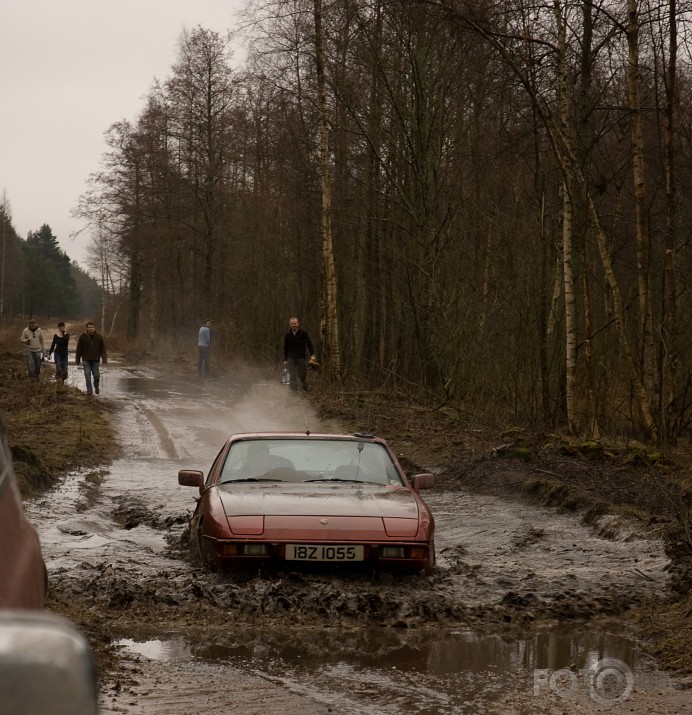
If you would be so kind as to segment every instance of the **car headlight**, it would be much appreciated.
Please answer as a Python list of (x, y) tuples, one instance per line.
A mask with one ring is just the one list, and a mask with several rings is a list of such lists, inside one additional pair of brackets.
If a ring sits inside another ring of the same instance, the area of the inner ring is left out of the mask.
[(266, 544), (243, 544), (243, 554), (250, 556), (262, 556), (267, 555), (268, 551)]
[(428, 553), (428, 549), (424, 547), (411, 547), (409, 551), (409, 558), (414, 559), (425, 559)]
[(381, 550), (381, 556), (384, 558), (405, 558), (405, 547), (385, 546)]
[(268, 555), (268, 546), (264, 544), (225, 542), (218, 542), (217, 549), (220, 556), (264, 556)]
[(398, 546), (383, 546), (380, 551), (381, 558), (411, 559), (420, 560), (427, 558), (427, 548), (422, 546), (414, 546), (410, 547)]

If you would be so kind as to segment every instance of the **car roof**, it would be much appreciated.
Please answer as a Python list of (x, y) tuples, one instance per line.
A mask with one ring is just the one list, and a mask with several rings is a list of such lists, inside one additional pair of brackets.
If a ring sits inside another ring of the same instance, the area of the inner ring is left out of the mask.
[(342, 433), (312, 433), (308, 431), (303, 432), (270, 431), (272, 432), (252, 432), (232, 434), (227, 441), (234, 441), (258, 439), (293, 439), (312, 440), (316, 441), (328, 439), (350, 441), (367, 441), (381, 443), (385, 443), (384, 439), (376, 437), (369, 433), (356, 433), (352, 434)]

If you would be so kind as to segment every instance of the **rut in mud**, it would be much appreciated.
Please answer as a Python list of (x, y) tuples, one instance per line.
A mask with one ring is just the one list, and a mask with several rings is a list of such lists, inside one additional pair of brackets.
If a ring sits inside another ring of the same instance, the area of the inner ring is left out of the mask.
[[(214, 660), (240, 658), (242, 677), (261, 676), (266, 687), (288, 688), (299, 700), (305, 696), (315, 709), (302, 712), (322, 712), (317, 692), (331, 692), (333, 712), (357, 712), (366, 701), (373, 712), (403, 712), (404, 702), (390, 697), (370, 663), (429, 660), (454, 641), (482, 631), (490, 639), (483, 665), (486, 670), (494, 657), (511, 662), (519, 642), (506, 641), (508, 631), (618, 616), (665, 585), (667, 560), (660, 542), (633, 537), (611, 540), (599, 538), (575, 517), (509, 500), (441, 488), (424, 493), (437, 521), (437, 567), (430, 577), (361, 572), (317, 572), (286, 569), (223, 576), (205, 571), (189, 557), (187, 539), (195, 492), (176, 484), (180, 468), (208, 469), (228, 433), (263, 429), (327, 431), (341, 429), (339, 425), (319, 423), (308, 402), (277, 383), (263, 383), (250, 374), (237, 373), (233, 382), (198, 383), (113, 364), (102, 380), (103, 397), (120, 403), (117, 419), (126, 454), (104, 471), (70, 474), (56, 490), (31, 503), (29, 512), (40, 534), (48, 564), (53, 606), (85, 626), (101, 646), (103, 712), (139, 712), (122, 690), (141, 693), (143, 680), (155, 692), (136, 643), (182, 641), (181, 655), (160, 674), (161, 662), (150, 667), (165, 681), (181, 666), (193, 680)], [(425, 698), (404, 701), (408, 712), (454, 712), (469, 697), (479, 713), (511, 685), (470, 689), (433, 680), (425, 683), (436, 709), (422, 709)], [(359, 674), (342, 675), (343, 687), (313, 680), (316, 670), (334, 655), (359, 660)], [(180, 705), (155, 706), (152, 699), (142, 712), (184, 712), (184, 702), (201, 703), (202, 693), (193, 689), (184, 696), (178, 691)], [(354, 680), (373, 678), (373, 688), (356, 698)], [(291, 653), (296, 664), (315, 663), (299, 676), (292, 669)], [(565, 627), (542, 637), (553, 643), (564, 637)], [(539, 663), (541, 648), (526, 663)], [(395, 678), (397, 693), (405, 679)], [(633, 649), (627, 641), (620, 656)], [(282, 677), (273, 675), (278, 661)]]

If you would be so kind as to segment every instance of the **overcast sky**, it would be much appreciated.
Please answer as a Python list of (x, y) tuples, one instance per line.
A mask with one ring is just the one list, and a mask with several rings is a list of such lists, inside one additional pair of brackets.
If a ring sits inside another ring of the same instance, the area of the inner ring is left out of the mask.
[(71, 217), (89, 174), (97, 169), (105, 149), (104, 132), (114, 123), (124, 119), (136, 121), (155, 78), (166, 79), (176, 58), (178, 40), (183, 30), (200, 26), (223, 34), (237, 23), (235, 13), (245, 5), (244, 0), (53, 0), (0, 0), (0, 202), (4, 193), (7, 198), (14, 227), (22, 238), (48, 223), (67, 255), (84, 267), (89, 236), (70, 237), (84, 225)]

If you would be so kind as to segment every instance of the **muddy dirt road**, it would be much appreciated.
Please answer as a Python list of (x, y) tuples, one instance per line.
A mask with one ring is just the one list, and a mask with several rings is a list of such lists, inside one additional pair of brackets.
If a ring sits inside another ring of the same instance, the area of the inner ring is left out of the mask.
[(29, 514), (38, 528), (47, 562), (53, 599), (98, 640), (97, 647), (109, 654), (100, 674), (101, 713), (181, 714), (190, 712), (250, 714), (547, 713), (621, 712), (680, 713), (692, 711), (692, 692), (678, 689), (629, 636), (623, 620), (628, 607), (664, 587), (667, 561), (660, 543), (639, 538), (601, 540), (575, 518), (510, 500), (435, 489), (425, 493), (437, 520), (438, 565), (432, 576), (310, 574), (287, 571), (225, 577), (207, 573), (188, 559), (185, 539), (196, 493), (176, 484), (180, 468), (208, 468), (228, 433), (261, 429), (330, 430), (340, 426), (318, 422), (308, 402), (277, 382), (267, 383), (249, 373), (238, 372), (233, 380), (201, 382), (113, 361), (103, 373), (101, 398), (119, 404), (115, 416), (126, 453), (105, 470), (70, 474), (57, 489), (27, 505)]

